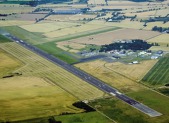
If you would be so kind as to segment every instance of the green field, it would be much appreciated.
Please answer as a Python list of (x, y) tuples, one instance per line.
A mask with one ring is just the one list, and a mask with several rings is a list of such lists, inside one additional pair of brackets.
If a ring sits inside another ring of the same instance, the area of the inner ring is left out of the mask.
[(50, 121), (61, 121), (63, 123), (112, 123), (111, 120), (110, 120), (99, 113), (95, 111), (93, 112), (82, 113), (74, 114), (64, 115), (56, 116), (46, 117), (33, 119), (14, 122), (15, 123), (49, 123), (49, 118), (50, 119), (53, 119), (51, 120)]
[(99, 112), (87, 112), (89, 113), (85, 113), (77, 114), (69, 115), (57, 116), (55, 117), (56, 121), (62, 121), (62, 123), (112, 123), (112, 121), (98, 113)]
[(149, 121), (145, 120), (145, 115), (142, 114), (142, 113), (135, 109), (130, 107), (130, 106), (120, 101), (116, 98), (110, 98), (106, 99), (101, 99), (93, 101), (88, 104), (94, 107), (99, 111), (103, 113), (110, 118), (116, 121), (116, 122), (123, 123), (149, 123), (147, 122)]
[(169, 83), (168, 79), (169, 81), (169, 54), (167, 54), (167, 55), (160, 59), (155, 65), (145, 76), (142, 80), (146, 83), (150, 85), (164, 85), (168, 83)]
[[(133, 97), (137, 99), (138, 101), (142, 102), (147, 105), (149, 106), (151, 103), (151, 107), (156, 110), (162, 113), (163, 113), (163, 115), (159, 117), (152, 118), (139, 111), (125, 103), (121, 101), (116, 98), (99, 99), (89, 103), (90, 105), (94, 107), (99, 111), (103, 113), (109, 117), (117, 122), (122, 123), (168, 123), (169, 119), (169, 108), (164, 105), (167, 105), (169, 103), (169, 99), (153, 92), (149, 91), (141, 91), (143, 92), (133, 93), (129, 94), (130, 97)], [(137, 95), (139, 98), (143, 98), (143, 100), (141, 101), (138, 99), (137, 98)], [(145, 103), (148, 99), (149, 103)], [(144, 96), (145, 96), (145, 100), (144, 97)]]
[(142, 91), (137, 92), (126, 94), (129, 96), (133, 98), (142, 103), (143, 103), (153, 109), (158, 111), (159, 112), (163, 114), (162, 116), (153, 118), (150, 119), (151, 123), (168, 123), (169, 121), (169, 108), (168, 106), (169, 102), (169, 98), (160, 94), (156, 92), (154, 92), (150, 90), (144, 90)]
[(2, 35), (0, 33), (0, 43), (9, 42), (10, 42), (12, 41)]
[(23, 40), (28, 42), (29, 43), (34, 44), (41, 43), (45, 42), (44, 36), (43, 36), (39, 33), (32, 33), (21, 28), (17, 26), (7, 26), (5, 27), (0, 27), (0, 29), (4, 30), (10, 33)]
[(70, 64), (77, 62), (78, 62), (78, 58), (72, 54), (65, 51), (57, 47), (55, 42), (47, 42), (49, 43), (45, 43), (36, 45), (37, 47), (47, 52), (52, 55), (53, 55), (58, 58)]

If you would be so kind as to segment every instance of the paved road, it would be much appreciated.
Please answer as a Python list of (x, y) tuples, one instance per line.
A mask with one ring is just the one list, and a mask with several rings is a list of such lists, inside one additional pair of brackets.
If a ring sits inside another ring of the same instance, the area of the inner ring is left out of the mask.
[(106, 84), (100, 80), (75, 67), (66, 63), (55, 57), (49, 54), (34, 46), (29, 44), (26, 42), (16, 37), (11, 35), (12, 34), (5, 34), (5, 36), (24, 47), (32, 51), (45, 58), (58, 65), (64, 69), (70, 72), (92, 85), (103, 91), (112, 95), (125, 102), (133, 107), (150, 116), (150, 117), (154, 117), (162, 115), (162, 114), (148, 107), (143, 104), (142, 104), (131, 98), (121, 93), (116, 89)]

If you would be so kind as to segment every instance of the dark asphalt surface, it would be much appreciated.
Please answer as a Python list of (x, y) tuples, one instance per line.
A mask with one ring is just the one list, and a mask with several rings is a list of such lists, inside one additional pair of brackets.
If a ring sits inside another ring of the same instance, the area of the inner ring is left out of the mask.
[(16, 37), (11, 35), (12, 34), (6, 34), (3, 36), (5, 36), (10, 39), (11, 39), (15, 42), (32, 51), (39, 55), (52, 62), (75, 75), (80, 78), (92, 85), (103, 91), (112, 95), (123, 101), (137, 109), (146, 114), (152, 117), (158, 116), (162, 115), (162, 114), (144, 105), (129, 97), (121, 93), (116, 89), (106, 84), (100, 80), (77, 68), (73, 66), (68, 64), (61, 60), (47, 53), (36, 47), (32, 45), (27, 43), (28, 42), (23, 41)]

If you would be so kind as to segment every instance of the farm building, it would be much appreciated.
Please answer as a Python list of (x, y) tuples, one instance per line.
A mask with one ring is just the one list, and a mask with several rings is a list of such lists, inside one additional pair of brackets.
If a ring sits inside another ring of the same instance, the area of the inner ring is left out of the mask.
[(52, 14), (79, 14), (84, 13), (79, 9), (71, 9), (67, 10), (53, 10)]
[(162, 52), (164, 51), (160, 50), (155, 53), (160, 55), (164, 53)]
[(158, 59), (158, 56), (152, 56), (151, 59)]

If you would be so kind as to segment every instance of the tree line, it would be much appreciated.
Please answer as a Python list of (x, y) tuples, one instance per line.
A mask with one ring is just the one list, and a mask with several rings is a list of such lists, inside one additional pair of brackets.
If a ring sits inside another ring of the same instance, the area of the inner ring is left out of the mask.
[(110, 44), (106, 45), (102, 45), (99, 52), (105, 52), (113, 50), (124, 50), (122, 49), (127, 50), (134, 50), (132, 51), (141, 50), (146, 50), (150, 48), (152, 45), (153, 47), (153, 44), (149, 44), (145, 41), (140, 39), (134, 39), (130, 41), (121, 42), (117, 42)]

